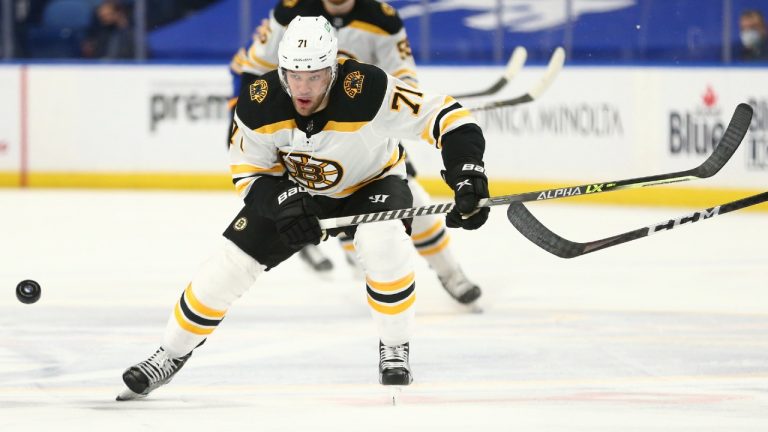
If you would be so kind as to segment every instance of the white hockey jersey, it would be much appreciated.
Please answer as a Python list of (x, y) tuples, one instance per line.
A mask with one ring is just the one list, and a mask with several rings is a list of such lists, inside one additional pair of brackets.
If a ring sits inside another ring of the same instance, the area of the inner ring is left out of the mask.
[(403, 24), (395, 9), (385, 3), (374, 0), (356, 0), (353, 8), (350, 13), (342, 17), (334, 17), (325, 11), (320, 0), (282, 0), (270, 13), (269, 20), (265, 20), (255, 33), (250, 47), (241, 49), (233, 58), (231, 68), (238, 76), (244, 72), (260, 75), (277, 68), (278, 58), (277, 53), (278, 45), (290, 21), (297, 16), (324, 16), (336, 29), (339, 46), (339, 56), (377, 65), (389, 74), (398, 78), (413, 86), (418, 87), (415, 64)]
[(293, 181), (305, 187), (309, 193), (338, 198), (346, 197), (373, 181), (391, 175), (405, 177), (404, 150), (399, 143), (401, 139), (419, 140), (441, 149), (445, 165), (467, 160), (481, 161), (484, 149), (484, 138), (469, 111), (449, 96), (425, 94), (371, 65), (349, 60), (340, 60), (337, 79), (330, 92), (328, 107), (306, 118), (297, 114), (290, 98), (281, 87), (276, 70), (243, 84), (236, 111), (230, 142), (231, 171), (236, 189), (244, 199), (263, 176), (281, 176), (287, 172)]

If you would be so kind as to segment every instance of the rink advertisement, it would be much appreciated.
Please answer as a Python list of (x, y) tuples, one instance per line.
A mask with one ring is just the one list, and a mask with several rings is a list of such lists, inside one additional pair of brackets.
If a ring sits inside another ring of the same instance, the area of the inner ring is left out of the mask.
[(227, 70), (223, 67), (157, 66), (95, 66), (91, 67), (42, 65), (30, 68), (29, 81), (30, 115), (30, 184), (43, 186), (64, 185), (108, 187), (113, 186), (146, 187), (225, 188), (230, 184), (226, 151), (229, 117), (226, 104), (231, 87)]
[[(768, 91), (762, 92), (760, 70), (751, 68), (647, 68), (567, 67), (536, 101), (511, 107), (473, 113), (485, 133), (487, 166), (493, 193), (517, 192), (689, 169), (705, 159), (721, 135), (737, 103), (749, 102), (756, 111), (750, 131), (734, 157), (716, 177), (683, 185), (692, 197), (700, 191), (731, 193), (763, 189), (768, 182)], [(85, 186), (90, 187), (203, 188), (231, 189), (226, 144), (230, 115), (226, 105), (232, 90), (226, 66), (176, 65), (60, 65), (0, 66), (0, 115), (0, 180), (5, 187), (21, 185), (22, 170), (28, 186), (53, 187)], [(453, 94), (475, 91), (498, 79), (499, 67), (432, 67), (419, 69), (421, 86), (424, 91)], [(442, 162), (438, 151), (422, 142), (405, 142), (423, 183), (433, 192), (447, 192), (439, 175)], [(522, 95), (535, 84), (545, 68), (527, 65), (500, 93), (491, 97), (462, 100), (469, 107)], [(674, 186), (642, 192), (643, 198), (617, 198), (655, 203)], [(26, 68), (24, 86), (21, 76)]]
[(669, 169), (682, 163), (693, 164), (700, 163), (709, 155), (722, 137), (735, 105), (741, 102), (749, 103), (754, 111), (749, 131), (739, 150), (712, 182), (724, 187), (761, 189), (768, 185), (768, 145), (766, 131), (768, 127), (768, 91), (764, 91), (758, 83), (765, 74), (760, 69), (746, 68), (741, 70), (735, 69), (718, 69), (716, 73), (700, 69), (667, 71), (664, 75), (659, 94), (663, 95), (662, 104), (665, 126), (658, 140), (665, 143), (665, 153), (661, 160), (663, 169)]

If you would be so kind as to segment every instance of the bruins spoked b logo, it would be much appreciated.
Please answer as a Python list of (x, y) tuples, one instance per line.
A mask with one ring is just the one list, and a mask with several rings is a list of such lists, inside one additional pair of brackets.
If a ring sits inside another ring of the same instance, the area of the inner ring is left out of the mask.
[(261, 79), (256, 81), (250, 85), (249, 89), (250, 91), (250, 97), (252, 101), (256, 101), (260, 103), (266, 98), (268, 91), (268, 84), (266, 80)]
[(248, 221), (246, 217), (240, 217), (234, 222), (233, 227), (236, 231), (242, 231), (247, 227), (248, 223)]
[(350, 98), (354, 99), (358, 93), (362, 93), (364, 79), (364, 75), (358, 71), (355, 71), (348, 74), (347, 75), (344, 80), (344, 91)]
[(289, 154), (281, 152), (280, 155), (289, 174), (301, 185), (308, 189), (319, 191), (328, 189), (338, 184), (342, 177), (343, 169), (340, 164), (334, 161), (319, 159), (307, 154), (293, 152)]

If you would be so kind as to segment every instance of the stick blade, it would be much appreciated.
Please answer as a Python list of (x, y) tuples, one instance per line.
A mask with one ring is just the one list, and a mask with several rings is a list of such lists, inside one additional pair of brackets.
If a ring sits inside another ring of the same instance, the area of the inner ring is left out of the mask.
[(740, 103), (736, 108), (732, 117), (722, 137), (715, 148), (713, 152), (705, 162), (695, 169), (694, 175), (700, 178), (707, 178), (715, 175), (729, 160), (738, 148), (749, 129), (753, 113), (752, 107), (745, 103)]
[(565, 61), (565, 50), (561, 47), (557, 47), (554, 52), (541, 79), (533, 89), (528, 93), (532, 99), (536, 99), (539, 97), (546, 91), (562, 69)]
[(548, 252), (559, 257), (568, 259), (584, 254), (584, 244), (568, 240), (554, 233), (545, 226), (534, 216), (530, 212), (522, 202), (512, 202), (507, 209), (507, 217), (511, 224), (524, 236), (533, 243)]
[(517, 75), (524, 65), (527, 59), (527, 50), (523, 46), (519, 46), (514, 49), (512, 54), (506, 66), (503, 76), (507, 81), (510, 81)]
[(501, 77), (487, 89), (480, 91), (454, 95), (452, 97), (460, 99), (488, 96), (498, 93), (510, 81), (518, 74), (523, 67), (527, 59), (527, 50), (521, 46), (516, 47), (507, 63), (505, 70)]
[(537, 246), (561, 258), (572, 258), (663, 232), (668, 232), (675, 228), (710, 219), (714, 217), (763, 203), (768, 201), (768, 191), (691, 213), (609, 237), (584, 243), (570, 241), (556, 234), (543, 225), (521, 202), (514, 202), (508, 207), (507, 214), (508, 219), (517, 230)]
[(558, 257), (568, 259), (580, 256), (647, 236), (650, 228), (645, 227), (602, 239), (583, 243), (571, 241), (560, 236), (543, 225), (527, 208), (522, 202), (514, 202), (508, 207), (507, 214), (508, 219), (520, 233), (537, 246)]

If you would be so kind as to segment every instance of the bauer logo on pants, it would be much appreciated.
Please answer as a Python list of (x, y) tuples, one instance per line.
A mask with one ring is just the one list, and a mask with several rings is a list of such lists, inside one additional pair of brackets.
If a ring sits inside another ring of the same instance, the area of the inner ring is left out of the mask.
[(246, 217), (239, 217), (241, 218), (237, 219), (233, 225), (233, 228), (237, 231), (242, 231), (247, 227), (248, 223), (248, 221)]

